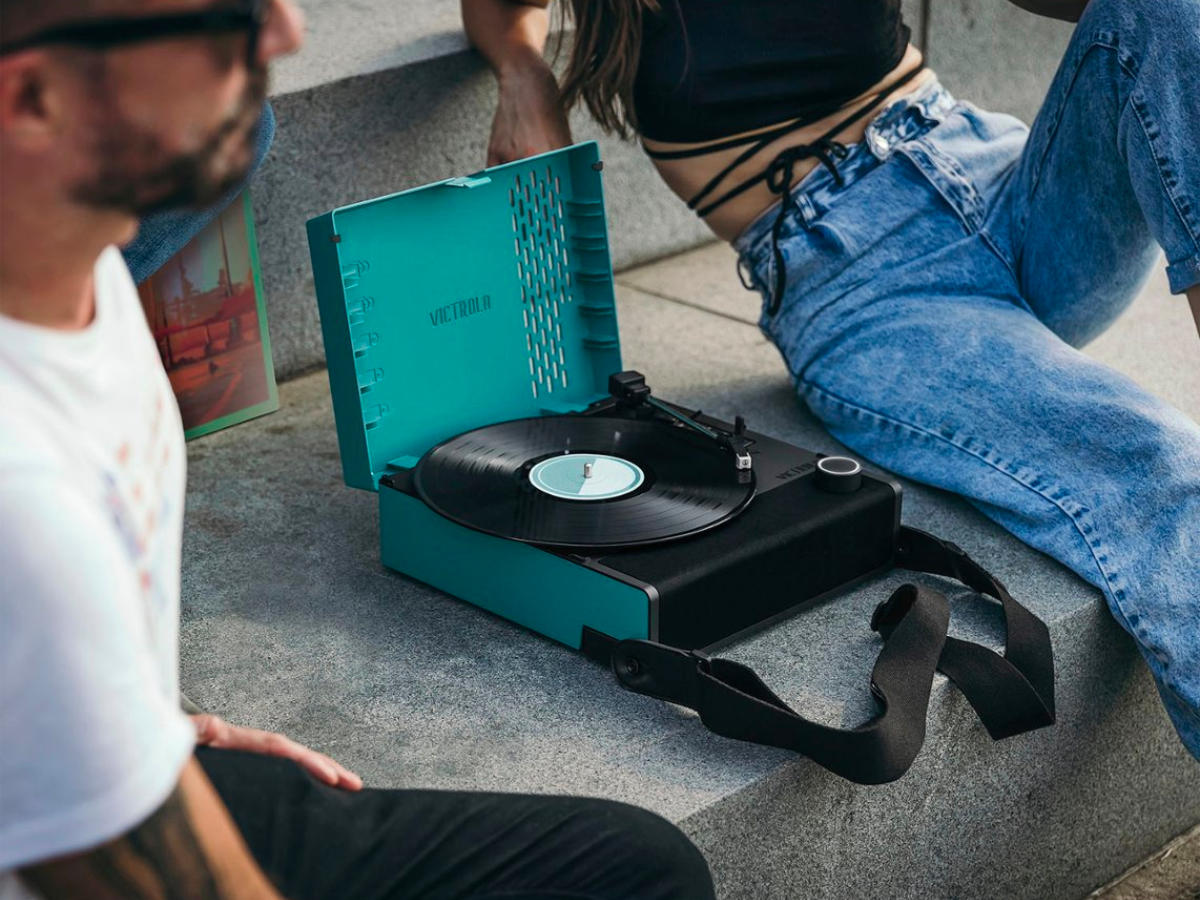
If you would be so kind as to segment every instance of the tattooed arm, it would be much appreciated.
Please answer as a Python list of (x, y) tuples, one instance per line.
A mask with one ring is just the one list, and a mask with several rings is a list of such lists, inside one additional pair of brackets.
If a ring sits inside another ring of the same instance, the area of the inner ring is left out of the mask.
[(189, 759), (172, 794), (152, 815), (120, 837), (92, 849), (52, 859), (21, 869), (19, 875), (28, 885), (48, 900), (85, 897), (105, 900), (282, 900), (254, 860), (223, 804), (195, 759)]

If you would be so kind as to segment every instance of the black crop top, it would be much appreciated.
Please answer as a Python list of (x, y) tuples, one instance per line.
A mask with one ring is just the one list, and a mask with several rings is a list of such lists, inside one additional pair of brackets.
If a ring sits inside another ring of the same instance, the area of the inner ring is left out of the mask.
[(699, 142), (799, 119), (812, 122), (829, 114), (882, 79), (904, 57), (911, 31), (902, 21), (899, 0), (661, 0), (661, 12), (645, 17), (633, 105), (641, 135), (666, 142)]

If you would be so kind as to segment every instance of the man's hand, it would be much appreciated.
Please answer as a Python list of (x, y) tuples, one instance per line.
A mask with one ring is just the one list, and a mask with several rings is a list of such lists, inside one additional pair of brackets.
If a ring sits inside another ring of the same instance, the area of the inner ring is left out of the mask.
[(278, 733), (231, 725), (215, 715), (201, 714), (191, 716), (196, 732), (198, 744), (215, 748), (247, 751), (290, 759), (320, 780), (333, 786), (353, 791), (361, 789), (363, 785), (362, 779), (327, 756), (304, 746)]
[(569, 126), (562, 109), (557, 82), (550, 67), (539, 57), (523, 65), (516, 65), (498, 75), (498, 101), (487, 152), (487, 165), (492, 166), (567, 146), (572, 143)]

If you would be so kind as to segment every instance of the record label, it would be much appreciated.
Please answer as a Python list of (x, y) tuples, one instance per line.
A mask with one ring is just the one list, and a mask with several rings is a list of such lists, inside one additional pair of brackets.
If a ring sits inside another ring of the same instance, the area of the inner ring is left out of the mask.
[(623, 496), (637, 489), (645, 480), (644, 472), (633, 462), (610, 455), (578, 453), (568, 453), (544, 460), (534, 465), (529, 474), (529, 478), (534, 487), (554, 497), (571, 500), (605, 500)]

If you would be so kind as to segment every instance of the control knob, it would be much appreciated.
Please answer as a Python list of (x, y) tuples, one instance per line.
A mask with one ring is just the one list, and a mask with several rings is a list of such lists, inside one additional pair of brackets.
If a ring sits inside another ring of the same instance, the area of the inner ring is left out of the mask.
[(816, 486), (822, 490), (831, 493), (852, 493), (860, 488), (862, 480), (862, 467), (855, 459), (842, 456), (824, 456), (817, 461), (814, 475)]

